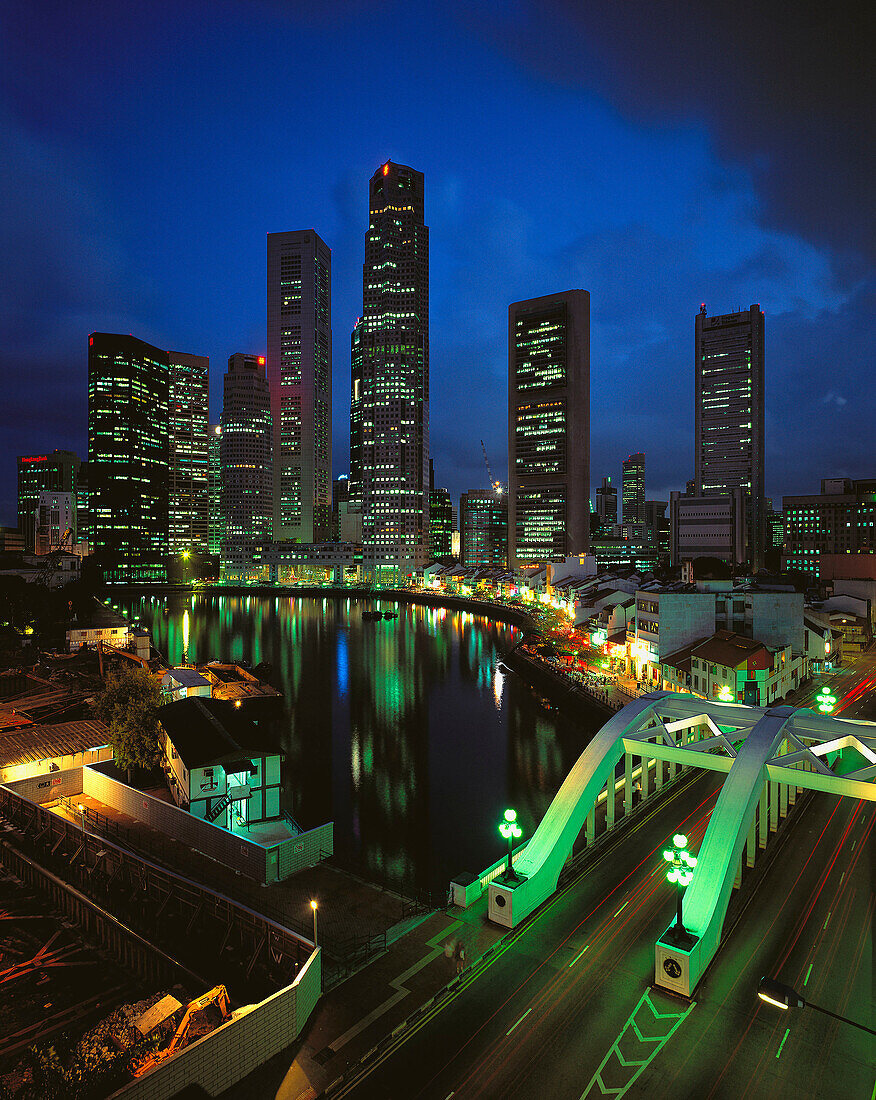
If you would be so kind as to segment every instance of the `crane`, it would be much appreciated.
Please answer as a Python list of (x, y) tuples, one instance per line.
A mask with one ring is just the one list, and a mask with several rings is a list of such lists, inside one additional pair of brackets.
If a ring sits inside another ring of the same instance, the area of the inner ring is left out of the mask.
[(483, 439), (480, 440), (486, 468), (488, 475), (488, 481), (490, 488), (494, 490), (497, 494), (501, 494), (503, 491), (503, 487), (501, 481), (494, 481), (491, 470), (485, 446)]

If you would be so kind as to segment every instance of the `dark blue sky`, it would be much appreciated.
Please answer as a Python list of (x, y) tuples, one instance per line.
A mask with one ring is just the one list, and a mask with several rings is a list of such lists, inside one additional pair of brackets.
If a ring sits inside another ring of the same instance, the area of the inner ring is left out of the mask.
[(92, 330), (129, 332), (163, 347), (211, 356), (213, 417), (220, 412), (222, 375), (231, 352), (265, 350), (265, 233), (313, 226), (333, 249), (334, 473), (348, 470), (349, 333), (359, 312), (368, 178), (387, 157), (425, 172), (431, 242), (431, 435), (437, 480), (454, 494), (486, 483), (479, 439), (484, 438), (496, 477), (506, 468), (507, 303), (573, 286), (592, 295), (592, 481), (619, 479), (622, 459), (631, 451), (646, 451), (648, 496), (664, 498), (693, 474), (693, 319), (701, 301), (715, 314), (760, 302), (767, 319), (767, 490), (772, 494), (816, 491), (822, 476), (875, 476), (873, 335), (872, 88), (865, 6), (837, 4), (816, 18), (803, 5), (580, 2), (319, 3), (270, 0), (129, 3), (117, 0), (5, 0), (0, 13), (0, 236), (7, 272), (0, 307), (3, 401), (0, 407), (0, 523), (15, 523), (15, 455), (58, 446), (86, 452), (86, 335)]

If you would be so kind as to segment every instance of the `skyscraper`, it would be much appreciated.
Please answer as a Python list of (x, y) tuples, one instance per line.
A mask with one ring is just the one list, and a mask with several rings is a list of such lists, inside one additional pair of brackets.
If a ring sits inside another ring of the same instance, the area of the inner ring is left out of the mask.
[(703, 305), (695, 320), (695, 480), (697, 493), (706, 496), (726, 494), (740, 487), (747, 496), (749, 556), (755, 569), (761, 565), (764, 543), (764, 315), (755, 303), (748, 311), (709, 317)]
[(72, 494), (74, 501), (74, 536), (76, 524), (76, 501), (78, 490), (78, 476), (81, 464), (77, 455), (71, 451), (57, 450), (47, 453), (18, 456), (18, 528), (24, 538), (25, 549), (33, 550), (36, 545), (36, 513), (40, 503), (41, 492)]
[(389, 161), (376, 171), (369, 184), (370, 225), (366, 235), (363, 271), (363, 316), (353, 333), (351, 417), (351, 497), (361, 483), (365, 571), (374, 574), (384, 570), (404, 576), (422, 569), (429, 558), (429, 236), (424, 220), (424, 174)]
[(211, 424), (209, 428), (208, 443), (208, 550), (210, 554), (221, 554), (221, 543), (224, 533), (224, 519), (222, 511), (221, 488), (221, 459), (220, 454), (221, 424)]
[(209, 396), (209, 358), (190, 354), (168, 351), (170, 378), (169, 411), (169, 481), (168, 500), (169, 522), (169, 551), (171, 555), (206, 552), (208, 548), (208, 418)]
[(645, 510), (645, 454), (637, 453), (629, 456), (623, 463), (623, 494), (622, 519), (624, 523), (645, 523), (646, 519)]
[(331, 251), (313, 229), (267, 234), (267, 361), (273, 423), (273, 494), (274, 506), (273, 529), (275, 539), (314, 543), (331, 538), (331, 416), (332, 392), (331, 283)]
[(271, 397), (266, 376), (265, 357), (237, 352), (228, 359), (228, 371), (225, 376), (220, 438), (220, 474), (224, 535), (221, 546), (221, 572), (228, 579), (242, 581), (257, 579), (260, 569), (254, 562), (266, 543), (271, 541), (273, 510), (272, 438)]
[(94, 332), (89, 337), (88, 374), (88, 436), (89, 504), (93, 553), (105, 580), (110, 583), (165, 581), (168, 549), (168, 429), (169, 361), (166, 352), (129, 335)]
[(460, 559), (463, 566), (493, 567), (506, 568), (508, 558), (508, 497), (503, 493), (498, 493), (494, 490), (473, 490), (461, 495), (459, 523), (460, 533)]
[(509, 308), (509, 475), (508, 520), (509, 564), (511, 569), (587, 551), (589, 544), (589, 424), (590, 294), (582, 290), (572, 290), (512, 304)]
[(605, 529), (617, 525), (618, 519), (618, 512), (617, 487), (612, 485), (610, 478), (603, 477), (602, 484), (596, 491), (596, 510), (600, 528)]

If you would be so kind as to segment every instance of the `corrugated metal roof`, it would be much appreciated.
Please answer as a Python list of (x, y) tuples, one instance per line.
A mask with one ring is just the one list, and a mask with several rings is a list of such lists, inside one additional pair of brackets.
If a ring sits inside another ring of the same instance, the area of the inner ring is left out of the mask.
[(0, 733), (0, 766), (6, 767), (71, 755), (106, 745), (109, 740), (108, 726), (98, 721), (79, 721), (54, 725), (32, 725), (22, 729)]

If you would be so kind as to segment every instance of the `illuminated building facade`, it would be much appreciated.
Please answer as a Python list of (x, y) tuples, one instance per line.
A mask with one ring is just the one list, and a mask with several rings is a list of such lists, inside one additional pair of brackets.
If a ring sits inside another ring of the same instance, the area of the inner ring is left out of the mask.
[(170, 376), (168, 431), (169, 445), (169, 478), (168, 501), (169, 523), (169, 551), (171, 555), (206, 552), (208, 548), (208, 444), (209, 357), (169, 351), (168, 355)]
[(94, 332), (89, 336), (88, 373), (88, 444), (90, 533), (94, 557), (107, 583), (165, 582), (168, 550), (168, 441), (169, 361), (167, 352), (129, 335)]
[(363, 274), (363, 315), (352, 335), (351, 449), (351, 499), (361, 498), (365, 571), (372, 576), (382, 573), (405, 576), (422, 571), (429, 557), (429, 237), (424, 220), (424, 174), (389, 161), (373, 175), (369, 187), (369, 228), (366, 235)]
[(267, 361), (273, 423), (273, 477), (274, 535), (275, 539), (315, 543), (331, 538), (331, 420), (332, 398), (331, 277), (331, 251), (313, 229), (267, 234)]
[(596, 510), (600, 530), (604, 532), (608, 529), (614, 527), (618, 521), (618, 510), (617, 487), (612, 485), (610, 478), (603, 478), (602, 485), (596, 489)]
[(23, 537), (25, 550), (34, 550), (36, 543), (36, 513), (40, 503), (40, 497), (43, 492), (72, 494), (74, 502), (74, 543), (76, 532), (76, 515), (75, 504), (77, 497), (80, 466), (80, 460), (75, 453), (62, 449), (47, 453), (19, 456), (17, 462), (18, 484), (18, 529)]
[(509, 308), (509, 477), (508, 518), (509, 566), (512, 570), (553, 559), (586, 552), (589, 546), (589, 333), (590, 295), (584, 290), (572, 290), (512, 304)]
[(755, 568), (761, 566), (765, 540), (764, 458), (764, 314), (756, 303), (748, 311), (710, 317), (702, 306), (695, 323), (695, 488), (698, 496), (724, 495), (740, 487), (746, 495), (748, 556)]
[(452, 556), (452, 536), (454, 528), (454, 511), (451, 497), (447, 489), (443, 488), (430, 489), (430, 538), (431, 554), (433, 558), (444, 558)]
[(623, 523), (636, 523), (641, 524), (646, 522), (645, 505), (645, 456), (642, 452), (630, 455), (623, 463), (622, 472), (623, 495), (622, 516)]
[(222, 511), (221, 488), (221, 461), (220, 456), (221, 424), (211, 424), (209, 428), (208, 441), (208, 553), (219, 555), (221, 548), (221, 542), (224, 532), (224, 520)]
[[(784, 525), (784, 568), (810, 573), (818, 579), (824, 555), (870, 555), (876, 553), (876, 479), (856, 480), (842, 478), (822, 479), (820, 494), (783, 497)], [(829, 575), (856, 576), (854, 571)]]
[(273, 514), (272, 424), (270, 392), (266, 375), (265, 357), (237, 352), (228, 359), (228, 371), (224, 378), (223, 408), (219, 435), (221, 496), (224, 531), (221, 543), (221, 574), (226, 579), (241, 582), (258, 579), (260, 567), (254, 564), (265, 545), (271, 541)]
[(474, 490), (460, 495), (460, 557), (462, 566), (497, 567), (506, 567), (508, 559), (508, 497), (493, 490)]

